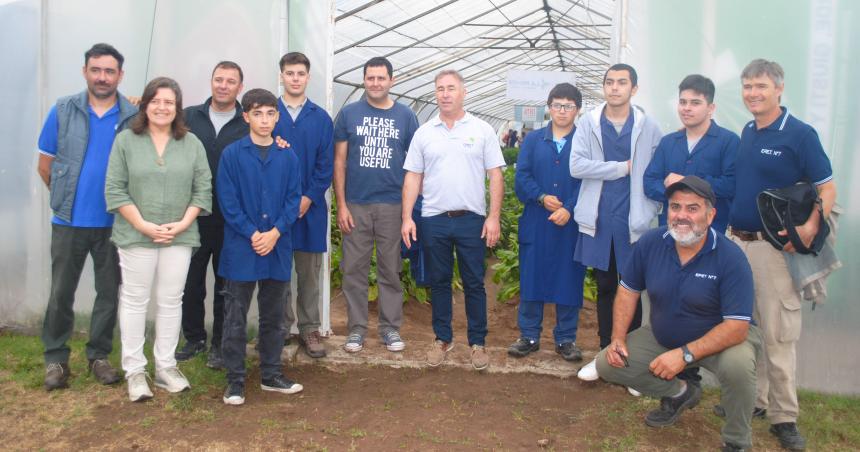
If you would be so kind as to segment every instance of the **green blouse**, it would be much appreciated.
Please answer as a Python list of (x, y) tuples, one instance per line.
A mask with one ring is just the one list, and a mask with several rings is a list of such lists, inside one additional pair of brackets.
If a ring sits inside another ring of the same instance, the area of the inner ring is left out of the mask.
[(119, 248), (136, 247), (157, 248), (167, 246), (183, 246), (200, 247), (200, 239), (196, 220), (187, 230), (177, 236), (170, 245), (152, 243), (152, 239), (138, 231), (123, 217), (117, 212), (120, 207), (132, 204), (138, 208), (144, 220), (160, 225), (182, 220), (189, 205), (201, 208), (201, 215), (209, 215), (212, 207), (212, 177), (203, 145), (195, 135), (188, 132), (182, 140), (175, 140), (172, 136), (160, 158), (147, 131), (139, 135), (128, 129), (116, 135), (110, 155), (105, 184), (105, 196), (108, 211), (116, 213), (111, 240)]

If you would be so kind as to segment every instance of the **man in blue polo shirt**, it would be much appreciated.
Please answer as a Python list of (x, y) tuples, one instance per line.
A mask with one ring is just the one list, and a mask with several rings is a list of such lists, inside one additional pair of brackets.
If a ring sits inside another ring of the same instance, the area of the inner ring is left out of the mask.
[(306, 90), (310, 77), (310, 61), (303, 53), (291, 52), (284, 55), (279, 62), (280, 75), (284, 88), (284, 92), (278, 103), (279, 119), (273, 135), (285, 139), (298, 157), (300, 163), (302, 194), (299, 209), (299, 217), (292, 227), (291, 235), (297, 282), (296, 311), (294, 315), (289, 290), (287, 295), (286, 328), (290, 329), (294, 319), (298, 319), (299, 340), (307, 355), (317, 359), (327, 355), (320, 334), (320, 275), (324, 255), (328, 246), (328, 209), (325, 194), (332, 182), (333, 166), (333, 122), (326, 110), (307, 99)]
[[(695, 406), (701, 398), (702, 389), (675, 377), (688, 365), (701, 366), (712, 371), (720, 382), (727, 421), (722, 430), (723, 450), (742, 450), (752, 445), (751, 421), (754, 402), (756, 357), (761, 346), (760, 332), (752, 321), (754, 291), (751, 267), (739, 247), (710, 227), (715, 215), (716, 196), (708, 183), (697, 176), (687, 176), (666, 188), (665, 195), (669, 203), (668, 225), (650, 231), (641, 237), (623, 271), (615, 302), (612, 342), (597, 355), (598, 374), (607, 381), (629, 386), (647, 395), (661, 398), (660, 408), (649, 412), (644, 420), (648, 426), (657, 427), (673, 425), (684, 410)], [(649, 292), (651, 307), (649, 324), (627, 334), (641, 291)]]
[(92, 256), (96, 295), (91, 316), (89, 336), (86, 348), (90, 371), (101, 384), (114, 384), (121, 379), (107, 359), (112, 349), (113, 330), (116, 322), (120, 276), (117, 252), (110, 239), (114, 215), (107, 213), (104, 191), (106, 169), (115, 134), (125, 128), (138, 110), (116, 91), (122, 79), (124, 57), (112, 46), (100, 42), (86, 52), (83, 74), (88, 86), (85, 91), (59, 99), (46, 118), (38, 143), (39, 151), (38, 173), (50, 191), (50, 205), (53, 211), (51, 246), (51, 289), (42, 332), (46, 370), (44, 385), (48, 391), (68, 387), (70, 349), (66, 343), (74, 329), (74, 296), (88, 254)]
[[(829, 215), (836, 198), (836, 190), (831, 165), (815, 130), (789, 113), (788, 109), (779, 105), (784, 88), (784, 72), (778, 63), (758, 59), (751, 62), (741, 73), (743, 101), (755, 118), (743, 128), (737, 158), (742, 163), (736, 170), (736, 189), (729, 222), (732, 240), (739, 245), (749, 259), (756, 286), (755, 319), (761, 326), (765, 342), (763, 357), (759, 362), (757, 400), (758, 411), (766, 410), (771, 432), (778, 437), (782, 446), (792, 450), (803, 450), (806, 442), (797, 429), (796, 422), (799, 410), (796, 392), (796, 343), (801, 333), (801, 301), (788, 271), (783, 253), (773, 248), (762, 236), (763, 228), (756, 204), (756, 196), (764, 190), (782, 188), (804, 181), (814, 184), (818, 189), (825, 217)], [(808, 246), (816, 235), (822, 218), (814, 209), (807, 222), (796, 229), (802, 240)], [(789, 241), (783, 252), (795, 252)]]
[(716, 204), (717, 215), (712, 226), (718, 233), (724, 233), (728, 223), (730, 203), (734, 195), (735, 185), (735, 159), (739, 139), (736, 134), (718, 125), (712, 118), (716, 107), (714, 103), (715, 87), (711, 80), (699, 74), (686, 76), (679, 86), (679, 95), (677, 111), (684, 128), (663, 137), (657, 147), (655, 153), (644, 174), (644, 187), (646, 196), (653, 200), (663, 203), (663, 210), (658, 219), (661, 226), (666, 224), (668, 204), (664, 194), (665, 188), (687, 175), (696, 175), (709, 182), (717, 197)]

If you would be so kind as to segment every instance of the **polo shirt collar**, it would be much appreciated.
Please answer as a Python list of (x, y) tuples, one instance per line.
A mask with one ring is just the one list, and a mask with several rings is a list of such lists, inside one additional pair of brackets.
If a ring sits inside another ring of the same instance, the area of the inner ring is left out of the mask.
[[(717, 130), (719, 126), (717, 124), (714, 120), (711, 120), (710, 124), (703, 137), (706, 136), (715, 137), (718, 135)], [(686, 131), (686, 127), (676, 134), (675, 139), (679, 141), (687, 139)]]
[[(472, 115), (467, 111), (466, 111), (463, 117), (459, 119), (454, 122), (454, 127), (461, 123), (468, 123), (472, 119)], [(429, 122), (434, 126), (444, 125), (439, 114), (435, 115)]]
[[(779, 117), (776, 118), (776, 120), (766, 127), (758, 130), (783, 131), (790, 116), (791, 115), (787, 107), (779, 106), (782, 112)], [(748, 127), (749, 127), (755, 130), (755, 119), (749, 123)]]
[[(716, 249), (717, 245), (717, 232), (711, 227), (709, 227), (705, 239), (706, 240), (705, 244), (693, 259), (701, 255), (707, 254)], [(664, 240), (664, 244), (669, 247), (674, 251), (675, 247), (675, 241), (669, 231), (669, 227), (667, 226), (665, 231), (662, 236)]]

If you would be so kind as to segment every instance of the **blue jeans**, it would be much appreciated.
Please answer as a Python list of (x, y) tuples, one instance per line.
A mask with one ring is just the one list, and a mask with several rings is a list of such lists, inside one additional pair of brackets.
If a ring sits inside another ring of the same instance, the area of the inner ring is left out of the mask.
[[(538, 301), (520, 301), (518, 308), (518, 326), (521, 332), (522, 337), (540, 342), (539, 341), (542, 330), (542, 325), (545, 303)], [(575, 342), (579, 316), (580, 307), (559, 304), (555, 304), (557, 321), (553, 332), (555, 343), (559, 345), (570, 342)]]
[(486, 295), (483, 281), (485, 272), (485, 244), (481, 234), (485, 218), (474, 213), (468, 212), (461, 216), (451, 217), (445, 214), (422, 218), (422, 228), (426, 261), (429, 269), (433, 325), (433, 329), (437, 339), (448, 343), (452, 342), (452, 284), (454, 256), (456, 252), (460, 276), (463, 282), (468, 329), (468, 345), (484, 345), (487, 331)]
[(258, 338), (261, 374), (262, 379), (269, 379), (282, 374), (281, 365), (281, 353), (283, 348), (285, 332), (284, 319), (285, 301), (290, 281), (265, 280), (248, 282), (225, 280), (224, 323), (221, 343), (223, 360), (227, 371), (227, 382), (244, 382), (246, 373), (245, 366), (245, 353), (247, 341), (247, 315), (254, 290), (259, 285), (259, 291), (257, 296), (259, 315), (259, 334)]

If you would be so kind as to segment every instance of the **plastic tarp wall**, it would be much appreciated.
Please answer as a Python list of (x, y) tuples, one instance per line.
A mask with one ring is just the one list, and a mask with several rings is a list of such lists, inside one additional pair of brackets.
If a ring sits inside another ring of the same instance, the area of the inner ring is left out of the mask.
[(639, 92), (633, 100), (659, 119), (664, 133), (681, 127), (676, 113), (677, 87), (685, 75), (701, 72), (716, 83), (716, 122), (738, 133), (752, 118), (742, 103), (739, 75), (744, 66), (756, 57), (780, 62), (785, 71), (785, 90), (782, 102), (794, 115), (815, 127), (832, 162), (838, 191), (838, 203), (847, 211), (840, 219), (837, 251), (844, 265), (829, 281), (827, 303), (813, 311), (808, 303), (803, 304), (803, 329), (797, 356), (798, 384), (802, 387), (830, 392), (860, 393), (860, 352), (860, 334), (857, 329), (860, 318), (860, 253), (855, 252), (860, 244), (860, 180), (856, 176), (860, 170), (860, 161), (855, 133), (860, 129), (860, 87), (856, 78), (860, 71), (859, 30), (856, 23), (860, 16), (860, 3), (844, 0), (755, 1), (727, 0), (620, 1), (617, 33), (619, 60), (633, 65), (639, 73)]
[[(260, 87), (280, 93), (277, 61), (287, 45), (288, 7), (286, 0), (185, 0), (181, 1), (125, 0), (106, 2), (91, 0), (57, 1), (0, 1), (0, 44), (5, 70), (0, 72), (0, 79), (7, 88), (0, 94), (5, 106), (0, 123), (0, 291), (0, 325), (12, 323), (38, 327), (44, 314), (50, 283), (50, 211), (47, 201), (47, 190), (36, 173), (37, 139), (45, 115), (58, 97), (78, 92), (86, 88), (82, 74), (83, 54), (95, 42), (109, 42), (125, 56), (124, 78), (118, 89), (125, 95), (139, 95), (147, 81), (156, 76), (171, 76), (183, 87), (185, 106), (201, 103), (210, 95), (209, 79), (213, 66), (220, 60), (234, 60), (243, 68), (245, 89)], [(87, 261), (77, 293), (75, 311), (83, 315), (91, 311), (94, 294), (91, 261)], [(327, 21), (330, 16), (330, 2), (319, 1), (304, 10), (323, 9)], [(328, 91), (322, 88), (315, 97), (325, 106)], [(323, 61), (328, 53), (322, 52), (312, 60)], [(321, 72), (315, 80), (325, 80), (331, 77)], [(256, 324), (255, 309), (248, 324)], [(78, 318), (85, 321), (79, 328), (88, 325), (87, 315)], [(210, 271), (208, 286), (211, 290), (213, 277)]]

